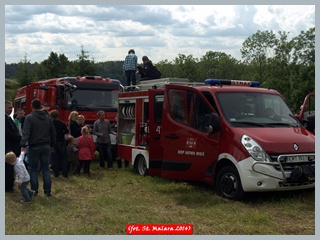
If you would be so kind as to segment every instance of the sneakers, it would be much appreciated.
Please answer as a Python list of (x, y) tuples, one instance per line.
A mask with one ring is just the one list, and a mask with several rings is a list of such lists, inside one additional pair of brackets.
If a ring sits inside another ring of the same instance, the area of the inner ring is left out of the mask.
[(19, 202), (29, 204), (31, 203), (31, 200), (29, 201), (22, 200)]

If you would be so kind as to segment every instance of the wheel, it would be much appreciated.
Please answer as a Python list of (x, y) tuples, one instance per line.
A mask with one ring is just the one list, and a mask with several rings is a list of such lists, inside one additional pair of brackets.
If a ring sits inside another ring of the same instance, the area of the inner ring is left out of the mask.
[(141, 155), (142, 156), (138, 156), (138, 158), (136, 160), (134, 167), (136, 173), (140, 175), (145, 176), (147, 173), (147, 167), (145, 158)]
[(244, 192), (242, 186), (239, 174), (236, 168), (231, 166), (228, 166), (221, 168), (217, 175), (216, 182), (216, 190), (219, 195), (225, 198), (227, 198), (231, 200), (242, 200), (244, 196)]

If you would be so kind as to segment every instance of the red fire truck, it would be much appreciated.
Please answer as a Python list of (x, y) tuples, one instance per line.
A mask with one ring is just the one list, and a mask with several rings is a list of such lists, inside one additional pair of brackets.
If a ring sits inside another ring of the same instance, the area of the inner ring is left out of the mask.
[(294, 116), (280, 94), (276, 90), (259, 88), (257, 82), (234, 80), (219, 80), (207, 79), (204, 84), (191, 83), (186, 80), (168, 78), (143, 82), (138, 89), (133, 89), (119, 94), (118, 139), (118, 157), (127, 161), (133, 165), (136, 172), (141, 175), (159, 176), (163, 178), (206, 182), (212, 185), (221, 196), (231, 199), (238, 200), (242, 199), (246, 192), (275, 191), (314, 188), (315, 182), (314, 172), (315, 166), (315, 136), (305, 129)]
[[(31, 101), (35, 98), (40, 99), (44, 107), (46, 107), (49, 111), (55, 109), (59, 111), (59, 118), (67, 123), (68, 123), (68, 117), (71, 111), (75, 110), (80, 114), (84, 115), (86, 124), (92, 125), (95, 120), (97, 120), (97, 111), (104, 110), (106, 119), (109, 119), (111, 123), (115, 123), (118, 109), (118, 93), (122, 86), (119, 80), (104, 78), (97, 76), (85, 76), (83, 77), (68, 77), (58, 78), (34, 82), (27, 86), (17, 89), (14, 101), (14, 108), (17, 109), (19, 108), (24, 109), (26, 114), (31, 113)], [(113, 144), (116, 144), (114, 135), (112, 135)]]
[(301, 107), (300, 110), (299, 114), (296, 115), (297, 119), (311, 132), (314, 134), (315, 134), (315, 92), (310, 92), (312, 93), (307, 94)]

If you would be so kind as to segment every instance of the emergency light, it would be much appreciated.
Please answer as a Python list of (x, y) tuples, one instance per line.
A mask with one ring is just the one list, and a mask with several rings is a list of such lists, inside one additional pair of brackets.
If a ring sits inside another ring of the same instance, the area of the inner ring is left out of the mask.
[(260, 83), (255, 81), (251, 81), (237, 80), (230, 80), (212, 79), (206, 79), (205, 82), (206, 85), (214, 86), (217, 85), (225, 85), (240, 86), (260, 87)]

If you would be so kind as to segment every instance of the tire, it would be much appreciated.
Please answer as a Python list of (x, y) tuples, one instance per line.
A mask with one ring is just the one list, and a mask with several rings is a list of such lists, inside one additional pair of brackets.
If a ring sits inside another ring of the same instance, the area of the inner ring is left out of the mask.
[(143, 176), (147, 175), (147, 167), (145, 158), (141, 155), (136, 159), (134, 166), (135, 172), (140, 175)]
[(242, 186), (239, 174), (236, 168), (231, 166), (227, 166), (220, 169), (220, 170), (217, 175), (216, 179), (216, 183), (215, 185), (217, 193), (221, 196), (228, 199), (233, 200), (242, 200), (244, 196), (244, 192)]

